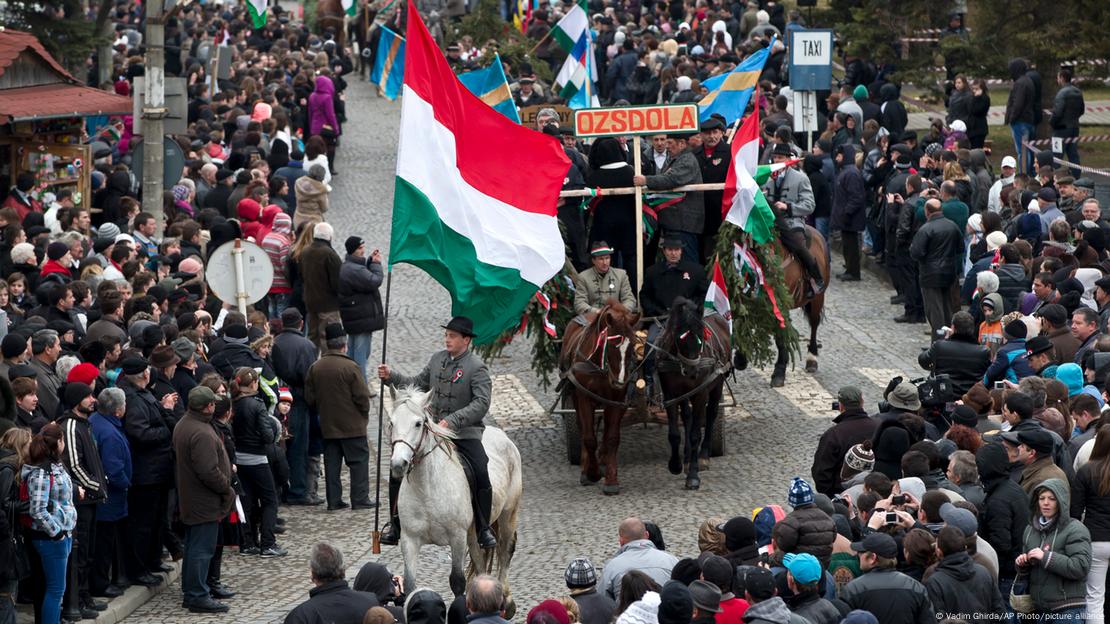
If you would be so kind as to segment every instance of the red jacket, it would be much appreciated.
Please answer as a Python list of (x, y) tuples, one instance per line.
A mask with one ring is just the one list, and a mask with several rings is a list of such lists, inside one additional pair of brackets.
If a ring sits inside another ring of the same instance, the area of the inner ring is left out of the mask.
[(48, 275), (57, 273), (68, 279), (72, 279), (72, 272), (66, 267), (55, 260), (47, 260), (42, 266), (40, 272), (40, 279), (48, 276)]
[(24, 204), (16, 193), (12, 192), (4, 201), (0, 208), (13, 208), (17, 213), (21, 222), (30, 212), (43, 212), (41, 203), (28, 196), (28, 200), (31, 202), (30, 205)]

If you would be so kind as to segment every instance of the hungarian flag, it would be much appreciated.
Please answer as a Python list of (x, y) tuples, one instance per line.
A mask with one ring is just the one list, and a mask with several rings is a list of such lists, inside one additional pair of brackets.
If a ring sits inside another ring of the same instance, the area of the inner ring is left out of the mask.
[[(745, 119), (731, 141), (732, 155), (731, 166), (727, 172), (722, 199), (722, 212), (724, 220), (736, 225), (751, 235), (756, 244), (765, 244), (773, 239), (774, 215), (760, 189), (761, 182), (752, 175), (759, 175), (759, 130), (758, 107)], [(763, 181), (767, 180), (764, 174)]]
[(264, 27), (267, 21), (268, 5), (268, 0), (247, 0), (247, 7), (253, 23), (253, 28), (258, 29)]
[(564, 248), (556, 216), (558, 196), (570, 163), (557, 139), (516, 124), (491, 108), (459, 82), (422, 21), (413, 1), (408, 4), (407, 46), (393, 212), (390, 264), (406, 262), (423, 269), (451, 293), (453, 314), (472, 318), (478, 344), (488, 343), (518, 322), (523, 310), (538, 289), (564, 266)]
[(709, 315), (715, 313), (719, 314), (724, 318), (731, 323), (732, 319), (731, 306), (728, 298), (726, 283), (720, 266), (719, 261), (715, 261), (713, 269), (713, 276), (706, 293), (704, 304), (704, 315)]
[(341, 0), (341, 4), (346, 14), (353, 17), (357, 15), (357, 8), (355, 0)]

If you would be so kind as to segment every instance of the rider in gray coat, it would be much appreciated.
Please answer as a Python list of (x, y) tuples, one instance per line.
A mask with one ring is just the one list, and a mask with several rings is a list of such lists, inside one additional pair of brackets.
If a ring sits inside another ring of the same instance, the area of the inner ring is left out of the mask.
[[(762, 189), (764, 194), (775, 213), (775, 224), (784, 247), (799, 259), (812, 281), (815, 292), (820, 292), (825, 286), (818, 263), (809, 250), (805, 234), (805, 219), (815, 210), (815, 200), (810, 181), (807, 175), (792, 167), (787, 167), (768, 179)], [(773, 163), (783, 163), (795, 158), (790, 144), (775, 144), (772, 154)]]
[[(492, 501), (492, 491), (487, 468), (488, 459), (482, 443), (484, 428), (483, 420), (489, 408), (492, 383), (487, 367), (482, 360), (468, 348), (474, 335), (472, 319), (457, 315), (445, 327), (446, 349), (433, 354), (427, 366), (416, 376), (408, 376), (394, 373), (384, 364), (379, 367), (379, 377), (394, 387), (415, 386), (432, 393), (429, 408), (434, 420), (452, 430), (455, 435), (455, 446), (472, 470), (476, 485), (471, 494), (477, 538), (481, 547), (487, 549), (496, 547), (496, 540), (489, 526)], [(383, 544), (396, 545), (401, 537), (396, 503), (401, 481), (391, 478), (389, 491), (391, 519), (384, 529), (381, 538)]]

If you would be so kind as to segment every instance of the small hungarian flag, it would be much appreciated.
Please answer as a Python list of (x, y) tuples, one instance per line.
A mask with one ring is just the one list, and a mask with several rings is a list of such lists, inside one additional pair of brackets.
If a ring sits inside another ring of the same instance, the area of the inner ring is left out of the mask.
[(757, 244), (765, 244), (773, 240), (774, 215), (760, 189), (760, 182), (752, 176), (757, 173), (759, 153), (759, 122), (757, 109), (745, 119), (733, 138), (731, 145), (732, 149), (731, 165), (726, 175), (725, 187), (722, 196), (722, 212), (724, 220), (734, 224), (749, 233)]
[(357, 9), (355, 0), (342, 0), (342, 5), (347, 15), (354, 17), (357, 13)]
[(732, 318), (731, 307), (727, 293), (727, 288), (719, 262), (715, 260), (713, 270), (712, 280), (708, 287), (704, 303), (704, 315), (707, 316), (715, 313), (719, 314), (729, 322), (731, 327)]
[(253, 23), (253, 28), (258, 29), (264, 27), (267, 21), (268, 5), (268, 0), (247, 0), (247, 7)]

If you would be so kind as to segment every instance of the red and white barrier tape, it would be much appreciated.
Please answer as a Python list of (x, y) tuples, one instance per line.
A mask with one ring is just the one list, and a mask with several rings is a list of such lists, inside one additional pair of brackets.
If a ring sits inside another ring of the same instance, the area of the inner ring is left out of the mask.
[[(1072, 169), (1077, 169), (1081, 171), (1107, 177), (1110, 177), (1110, 171), (1081, 165), (1053, 156), (1053, 162), (1061, 166)], [(1024, 147), (1028, 148), (1034, 155), (1041, 151), (1033, 145), (1026, 139), (1023, 143)]]

